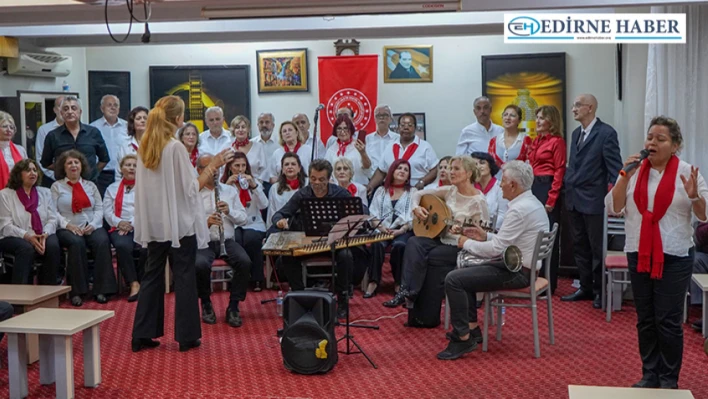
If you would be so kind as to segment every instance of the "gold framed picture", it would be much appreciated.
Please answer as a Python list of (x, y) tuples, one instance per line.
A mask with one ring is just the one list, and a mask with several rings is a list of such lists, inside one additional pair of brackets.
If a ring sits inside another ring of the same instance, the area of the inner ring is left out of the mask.
[(433, 82), (433, 45), (397, 45), (395, 46), (384, 46), (383, 54), (384, 66), (384, 83), (408, 83)]
[(264, 50), (257, 50), (258, 93), (309, 92), (309, 81), (308, 77), (309, 73), (307, 59), (307, 48), (300, 49)]

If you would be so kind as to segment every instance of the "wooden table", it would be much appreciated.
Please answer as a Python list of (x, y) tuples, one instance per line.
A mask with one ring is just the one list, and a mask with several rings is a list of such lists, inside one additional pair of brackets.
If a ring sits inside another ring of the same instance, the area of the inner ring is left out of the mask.
[(40, 357), (39, 361), (40, 373), (40, 383), (44, 385), (56, 382), (56, 398), (74, 398), (73, 348), (72, 336), (77, 333), (83, 331), (84, 359), (84, 385), (88, 387), (97, 387), (101, 381), (100, 337), (99, 323), (114, 316), (114, 311), (39, 308), (12, 318), (0, 323), (0, 331), (8, 334), (9, 391), (11, 399), (22, 399), (28, 395), (27, 365), (26, 334), (39, 334)]
[[(38, 308), (58, 308), (59, 301), (59, 297), (67, 293), (71, 290), (71, 286), (37, 285), (14, 285), (16, 284), (4, 285), (0, 284), (0, 301), (8, 302), (15, 307), (16, 313), (25, 313)], [(34, 363), (39, 359), (38, 338), (35, 334), (27, 335), (28, 364)]]
[(689, 390), (657, 389), (631, 388), (609, 387), (569, 385), (569, 399), (596, 399), (600, 398), (615, 399), (695, 399)]
[(704, 338), (708, 337), (708, 278), (708, 274), (692, 274), (692, 280), (701, 288), (703, 296), (702, 313), (702, 333)]

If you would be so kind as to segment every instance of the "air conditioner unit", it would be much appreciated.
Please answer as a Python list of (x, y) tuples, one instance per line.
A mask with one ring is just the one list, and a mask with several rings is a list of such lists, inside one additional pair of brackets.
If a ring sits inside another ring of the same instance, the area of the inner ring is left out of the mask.
[(9, 58), (7, 64), (7, 69), (8, 75), (43, 77), (64, 77), (70, 75), (72, 64), (72, 57), (53, 53), (25, 53), (21, 52), (18, 58)]

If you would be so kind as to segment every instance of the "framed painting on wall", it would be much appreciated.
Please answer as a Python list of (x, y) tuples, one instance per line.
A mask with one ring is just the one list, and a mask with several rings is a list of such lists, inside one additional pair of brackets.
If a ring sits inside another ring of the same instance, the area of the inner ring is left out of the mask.
[(150, 66), (150, 98), (152, 107), (162, 96), (177, 95), (185, 101), (185, 120), (193, 123), (203, 132), (206, 128), (204, 121), (204, 113), (209, 107), (218, 106), (224, 110), (224, 128), (228, 128), (230, 122), (236, 115), (243, 115), (251, 119), (250, 114), (251, 109), (250, 98), (249, 65), (224, 65), (220, 66)]
[(101, 109), (101, 99), (106, 95), (115, 95), (119, 100), (120, 106), (119, 117), (126, 120), (131, 109), (131, 77), (130, 72), (112, 71), (88, 71), (89, 109), (88, 107), (89, 121), (92, 122), (103, 116)]
[(541, 53), (539, 54), (521, 54), (486, 56), (482, 56), (482, 94), (490, 98), (492, 105), (492, 112), (491, 119), (494, 124), (502, 125), (502, 113), (505, 106), (511, 104), (518, 105), (522, 110), (522, 120), (518, 129), (533, 138), (536, 136), (535, 125), (535, 110), (542, 105), (553, 105), (560, 111), (563, 121), (563, 134), (565, 138), (566, 122), (566, 82), (565, 53)]
[[(421, 112), (415, 112), (411, 113), (416, 116), (416, 132), (415, 132), (417, 136), (424, 140), (426, 139), (426, 124), (425, 113)], [(398, 123), (398, 119), (403, 113), (394, 113), (392, 116), (392, 121), (389, 127), (393, 132), (398, 132), (398, 128), (397, 123)]]
[(309, 87), (307, 53), (307, 48), (300, 49), (266, 50), (256, 51), (257, 59), (258, 93), (309, 92)]
[(433, 81), (433, 45), (416, 45), (408, 46), (402, 45), (400, 46), (385, 46), (383, 51), (384, 71), (384, 83), (408, 83), (429, 82)]

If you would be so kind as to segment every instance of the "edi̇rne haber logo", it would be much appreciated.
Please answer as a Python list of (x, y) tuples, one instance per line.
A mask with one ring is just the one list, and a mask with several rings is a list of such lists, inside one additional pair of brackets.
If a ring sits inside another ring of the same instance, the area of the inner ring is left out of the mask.
[(686, 14), (539, 14), (505, 14), (504, 29), (504, 39), (505, 43), (657, 43), (686, 43)]

